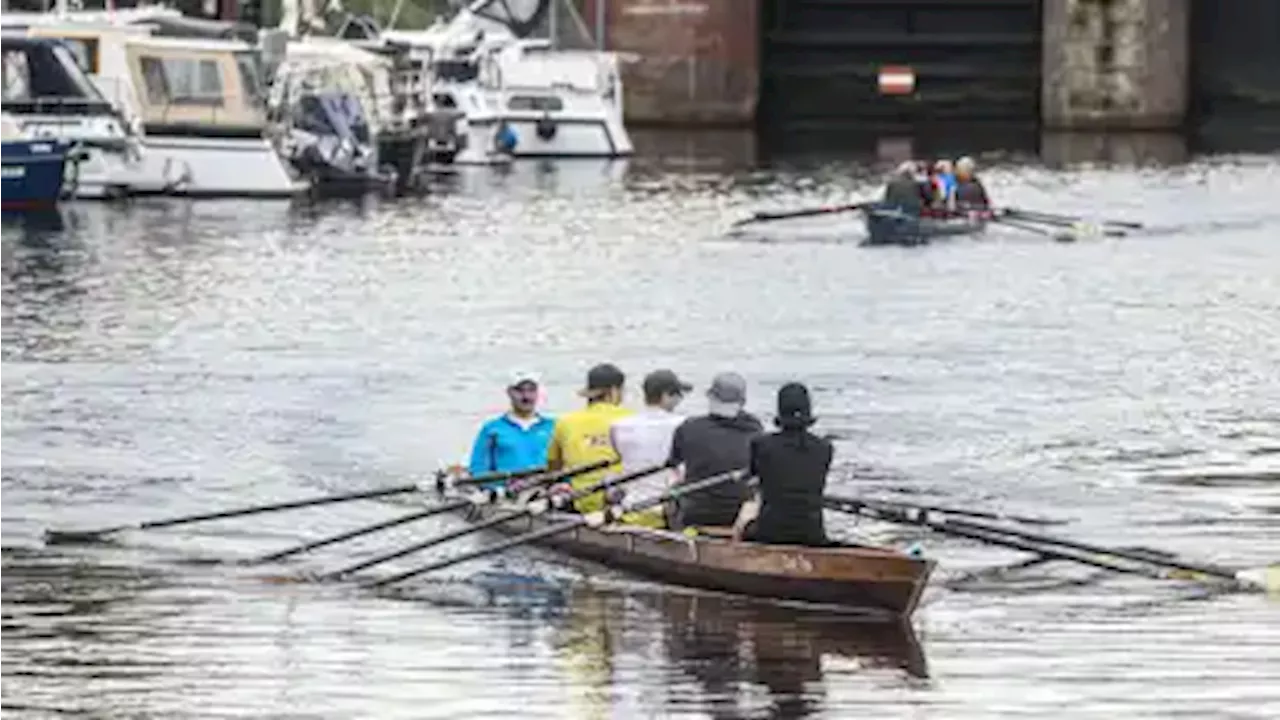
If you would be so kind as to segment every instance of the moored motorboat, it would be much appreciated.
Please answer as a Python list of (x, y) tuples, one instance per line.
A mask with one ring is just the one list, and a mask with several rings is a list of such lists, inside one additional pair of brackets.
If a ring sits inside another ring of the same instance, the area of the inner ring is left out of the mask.
[(73, 172), (81, 156), (76, 143), (63, 140), (13, 140), (5, 139), (2, 144), (2, 190), (0, 204), (5, 211), (46, 209), (54, 207), (66, 193), (69, 166)]
[(978, 235), (984, 232), (989, 220), (981, 214), (957, 214), (944, 217), (917, 216), (907, 214), (896, 208), (872, 206), (864, 210), (867, 236), (863, 245), (889, 245), (910, 246), (926, 244), (936, 239)]
[[(903, 617), (913, 614), (935, 564), (930, 560), (914, 557), (889, 549), (851, 545), (816, 547), (765, 544), (737, 541), (706, 532), (694, 535), (623, 524), (611, 524), (600, 527), (580, 526), (573, 531), (544, 538), (541, 543), (571, 556), (603, 563), (607, 566), (671, 584), (731, 594), (765, 598), (776, 601), (854, 610), (876, 615)], [(573, 516), (552, 512), (513, 519), (495, 529), (505, 534), (515, 535), (548, 527)], [(487, 521), (513, 509), (509, 504), (472, 505), (465, 514), (473, 522)]]

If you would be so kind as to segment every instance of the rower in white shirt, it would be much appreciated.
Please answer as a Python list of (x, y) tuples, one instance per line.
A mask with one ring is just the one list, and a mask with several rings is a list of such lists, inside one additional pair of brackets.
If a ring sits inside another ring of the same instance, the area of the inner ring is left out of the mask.
[[(680, 380), (674, 372), (664, 369), (652, 372), (642, 381), (646, 407), (638, 413), (615, 420), (611, 428), (611, 440), (622, 461), (624, 473), (668, 462), (674, 430), (686, 419), (673, 411), (693, 386)], [(638, 501), (657, 497), (668, 490), (675, 478), (671, 471), (649, 475), (625, 485), (625, 493), (629, 499)], [(624, 516), (624, 522), (658, 528), (667, 527), (665, 511), (660, 507)]]

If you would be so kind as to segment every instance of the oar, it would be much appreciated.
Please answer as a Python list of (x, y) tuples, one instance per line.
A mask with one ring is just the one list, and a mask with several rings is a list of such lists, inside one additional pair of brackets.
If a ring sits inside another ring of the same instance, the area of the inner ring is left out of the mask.
[(382, 579), (366, 583), (363, 587), (374, 588), (398, 582), (429, 572), (446, 568), (457, 564), (504, 551), (515, 547), (572, 531), (585, 525), (596, 527), (619, 520), (626, 514), (641, 511), (727, 482), (740, 480), (746, 476), (746, 470), (737, 470), (676, 487), (657, 497), (617, 507), (609, 507), (603, 512), (580, 516), (514, 537), (497, 544), (438, 561)]
[[(523, 508), (499, 515), (483, 522), (469, 525), (448, 533), (430, 538), (390, 553), (357, 563), (322, 576), (321, 580), (331, 580), (441, 544), (445, 542), (503, 524), (512, 520), (541, 513), (552, 508), (558, 509), (599, 492), (619, 486), (672, 467), (669, 463), (664, 463), (605, 479), (557, 498), (535, 500)], [(470, 501), (463, 500), (464, 505)]]
[(1050, 238), (1057, 242), (1073, 242), (1078, 238), (1073, 232), (1061, 231), (1056, 232), (1038, 226), (1028, 221), (1020, 221), (1007, 216), (997, 215), (993, 217), (992, 221), (1001, 224), (1034, 234)]
[[(182, 516), (167, 519), (119, 525), (105, 528), (86, 530), (63, 530), (49, 529), (45, 531), (45, 543), (89, 542), (99, 540), (103, 536), (127, 530), (155, 529), (199, 522), (293, 509), (403, 494), (427, 489), (424, 483), (414, 483), (385, 488), (369, 490), (228, 510)], [(535, 470), (510, 473), (495, 473), (484, 476), (484, 482), (504, 481), (536, 474)]]
[(942, 506), (911, 503), (899, 500), (880, 498), (854, 498), (832, 495), (827, 495), (826, 499), (839, 502), (850, 503), (861, 503), (879, 505), (902, 509), (907, 511), (912, 510), (943, 513), (950, 515), (963, 516), (998, 521), (1006, 521), (1032, 525), (1063, 525), (1065, 521), (1048, 518), (1024, 516), (964, 509)]
[[(246, 562), (249, 564), (257, 564), (275, 561), (301, 553), (377, 532), (403, 524), (458, 510), (476, 502), (472, 497), (456, 500), (434, 507), (400, 516), (368, 526), (345, 532), (293, 547)], [(529, 488), (556, 483), (579, 475), (606, 467), (611, 464), (607, 459), (597, 462), (556, 472), (539, 474), (528, 477), (524, 488)], [(490, 474), (466, 479), (475, 483), (492, 482), (496, 479)], [(496, 501), (498, 493), (485, 493), (489, 502)], [(521, 471), (521, 476), (529, 471)]]
[(502, 482), (543, 474), (547, 472), (547, 468), (543, 466), (538, 466), (514, 472), (503, 473), (504, 477), (495, 478), (496, 473), (467, 477), (457, 477), (448, 472), (442, 470), (436, 474), (436, 491), (442, 494), (452, 488)]
[[(1058, 559), (1071, 561), (1117, 572), (1138, 574), (1159, 579), (1206, 580), (1222, 580), (1239, 589), (1263, 590), (1273, 592), (1280, 588), (1280, 570), (1275, 567), (1243, 570), (1220, 566), (1190, 562), (1171, 557), (1159, 557), (1154, 553), (1129, 551), (1117, 548), (1108, 548), (1081, 542), (1020, 531), (1012, 528), (990, 526), (967, 521), (942, 518), (932, 520), (927, 513), (911, 513), (866, 504), (856, 500), (826, 498), (825, 505), (830, 509), (858, 514), (892, 522), (917, 525), (948, 534), (973, 539)], [(1124, 565), (1113, 560), (1123, 559), (1138, 564)], [(1060, 550), (1053, 546), (1076, 551)]]
[(1132, 230), (1140, 230), (1144, 228), (1143, 224), (1138, 222), (1105, 219), (1092, 223), (1081, 217), (1015, 208), (1007, 208), (1003, 212), (1020, 216), (1029, 219), (1038, 219), (1043, 221), (1060, 223), (1069, 225), (1074, 224), (1099, 225), (1110, 226)]
[(1128, 231), (1121, 226), (1108, 221), (1098, 222), (1090, 222), (1081, 218), (1035, 213), (1013, 209), (1005, 209), (1002, 217), (1015, 219), (1027, 223), (1039, 223), (1069, 229), (1077, 233), (1115, 238), (1128, 236)]
[(750, 217), (736, 221), (731, 226), (736, 227), (752, 223), (804, 217), (861, 210), (875, 203), (865, 201), (857, 203), (817, 207), (793, 211), (775, 212), (756, 212)]

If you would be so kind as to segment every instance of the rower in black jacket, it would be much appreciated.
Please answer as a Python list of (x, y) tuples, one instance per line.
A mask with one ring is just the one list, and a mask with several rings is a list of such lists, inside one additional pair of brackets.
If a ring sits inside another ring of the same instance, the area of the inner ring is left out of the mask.
[(744, 528), (743, 539), (761, 543), (818, 546), (828, 545), (823, 518), (823, 498), (827, 476), (833, 456), (833, 446), (829, 441), (808, 431), (814, 421), (808, 389), (800, 383), (788, 383), (779, 390), (777, 400), (776, 432), (754, 438), (751, 445), (750, 472), (759, 479), (759, 515)]

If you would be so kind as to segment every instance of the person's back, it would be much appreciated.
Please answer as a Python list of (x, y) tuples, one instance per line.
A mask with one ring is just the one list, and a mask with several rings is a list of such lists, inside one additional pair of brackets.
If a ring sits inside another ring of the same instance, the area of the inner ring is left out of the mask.
[(978, 210), (988, 210), (990, 206), (989, 196), (983, 184), (976, 175), (976, 164), (972, 158), (964, 157), (957, 161), (956, 166), (957, 177), (955, 195), (957, 208), (963, 211)]
[[(579, 466), (605, 460), (615, 463), (603, 469), (575, 476), (570, 482), (572, 489), (578, 490), (599, 482), (608, 476), (620, 473), (618, 455), (612, 443), (611, 428), (614, 422), (631, 414), (630, 410), (620, 406), (624, 376), (616, 367), (606, 364), (594, 367), (589, 374), (587, 388), (582, 391), (590, 403), (584, 408), (561, 415), (556, 420), (547, 452), (547, 467), (552, 470)], [(602, 510), (605, 503), (604, 492), (595, 492), (575, 502), (573, 507), (580, 512), (587, 513)]]
[(798, 383), (789, 383), (779, 391), (778, 432), (758, 437), (751, 444), (750, 472), (759, 479), (760, 511), (747, 533), (747, 540), (764, 543), (820, 546), (828, 544), (823, 517), (823, 499), (827, 476), (833, 456), (833, 447), (830, 442), (809, 432), (807, 428), (813, 423), (807, 389)]
[(912, 216), (919, 216), (924, 208), (924, 199), (919, 181), (914, 175), (914, 169), (910, 163), (904, 163), (887, 182), (881, 205), (889, 209), (895, 209)]
[[(745, 468), (749, 465), (751, 440), (764, 430), (759, 420), (744, 410), (746, 387), (745, 380), (734, 372), (717, 375), (707, 393), (709, 414), (688, 419), (677, 428), (672, 440), (670, 462), (683, 466), (682, 477), (678, 484), (687, 484), (728, 472)], [(680, 501), (677, 513), (678, 524), (685, 526), (731, 526), (749, 493), (741, 483), (726, 483), (689, 496)]]
[[(667, 463), (669, 459), (675, 430), (686, 419), (673, 411), (692, 386), (682, 382), (671, 370), (659, 370), (647, 375), (643, 384), (646, 406), (642, 411), (617, 419), (611, 427), (612, 442), (622, 460), (623, 470), (628, 473)], [(671, 472), (663, 471), (629, 482), (623, 489), (628, 500), (639, 501), (656, 498), (668, 490), (672, 480)], [(654, 527), (666, 527), (666, 522), (662, 508), (624, 515), (624, 521)]]

